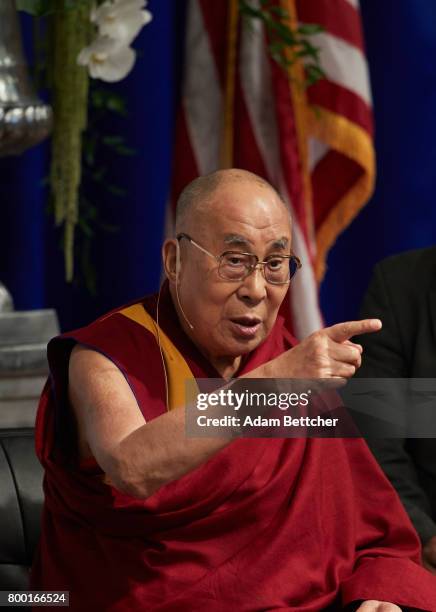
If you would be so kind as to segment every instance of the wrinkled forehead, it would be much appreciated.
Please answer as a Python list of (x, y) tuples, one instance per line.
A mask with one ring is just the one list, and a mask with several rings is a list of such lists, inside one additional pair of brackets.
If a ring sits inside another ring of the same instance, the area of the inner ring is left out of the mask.
[[(198, 237), (234, 243), (255, 238), (269, 240), (285, 236), (290, 239), (291, 223), (289, 210), (274, 190), (267, 185), (251, 181), (245, 182), (229, 182), (218, 187), (208, 199), (198, 205), (193, 213), (190, 224)], [(230, 240), (233, 235), (235, 240)]]
[(271, 228), (270, 232), (266, 231), (252, 235), (250, 232), (241, 234), (231, 233), (215, 233), (216, 240), (220, 246), (226, 247), (226, 250), (234, 250), (248, 252), (254, 252), (260, 247), (271, 251), (286, 252), (291, 248), (291, 237), (288, 232), (281, 235), (280, 230), (276, 233), (275, 228)]
[(203, 199), (198, 201), (192, 212), (193, 221), (202, 223), (208, 219), (220, 221), (229, 216), (242, 219), (253, 217), (261, 221), (261, 217), (276, 218), (284, 213), (288, 215), (288, 210), (286, 205), (280, 198), (274, 189), (266, 183), (252, 180), (227, 180), (222, 182), (210, 193)]

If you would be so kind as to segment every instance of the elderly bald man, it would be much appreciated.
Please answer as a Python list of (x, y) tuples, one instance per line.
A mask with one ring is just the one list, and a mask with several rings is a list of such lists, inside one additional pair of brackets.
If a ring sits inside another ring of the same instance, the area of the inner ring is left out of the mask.
[(361, 364), (361, 347), (348, 341), (352, 335), (379, 330), (380, 320), (350, 321), (316, 332), (297, 345), (285, 327), (278, 311), (300, 262), (292, 250), (289, 210), (274, 189), (261, 178), (241, 170), (227, 170), (194, 180), (182, 193), (177, 207), (176, 236), (163, 244), (163, 263), (167, 279), (159, 293), (115, 310), (88, 326), (51, 340), (48, 349), (51, 377), (42, 396), (36, 423), (36, 450), (45, 470), (45, 502), (41, 540), (32, 572), (31, 589), (69, 589), (72, 610), (223, 611), (308, 611), (353, 609), (362, 612), (392, 612), (402, 609), (435, 610), (436, 590), (434, 578), (420, 566), (419, 542), (398, 500), (362, 440), (255, 438), (190, 438), (185, 435), (186, 407), (180, 390), (188, 378), (244, 378), (304, 378), (351, 377)]

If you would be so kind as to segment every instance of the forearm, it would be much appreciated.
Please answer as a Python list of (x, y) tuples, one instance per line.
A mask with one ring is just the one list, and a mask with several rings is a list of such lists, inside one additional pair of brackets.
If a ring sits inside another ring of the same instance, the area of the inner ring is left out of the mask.
[[(138, 497), (147, 498), (162, 486), (187, 474), (208, 460), (212, 456), (232, 442), (235, 437), (241, 434), (239, 426), (226, 428), (226, 434), (221, 437), (189, 437), (186, 432), (186, 417), (189, 410), (196, 411), (196, 406), (193, 405), (172, 410), (150, 421), (137, 429), (123, 439), (111, 453), (112, 462), (110, 471), (115, 475), (113, 479), (116, 486)], [(228, 414), (228, 406), (210, 405), (204, 413), (211, 418), (219, 418)], [(246, 391), (246, 376), (233, 380), (225, 388), (230, 385), (233, 391)]]
[[(187, 437), (185, 427), (186, 411), (191, 408), (182, 407), (168, 412), (156, 418), (137, 429), (121, 441), (116, 449), (112, 452), (114, 483), (120, 488), (137, 497), (144, 498), (148, 497), (162, 486), (187, 474), (205, 462), (218, 451), (230, 444), (234, 437), (234, 433), (230, 432), (227, 437), (207, 437), (201, 438)], [(220, 407), (211, 408), (208, 416), (219, 416)]]
[[(185, 425), (186, 409), (181, 407), (146, 422), (134, 396), (123, 375), (106, 357), (86, 347), (75, 346), (70, 357), (68, 391), (71, 408), (75, 415), (79, 439), (86, 441), (88, 448), (105, 474), (104, 482), (141, 499), (148, 497), (163, 485), (179, 478), (198, 467), (217, 452), (229, 444), (238, 432), (228, 428), (222, 437), (208, 436), (187, 437)], [(223, 417), (228, 407), (209, 405), (207, 411), (209, 417)], [(192, 405), (190, 415), (195, 415), (196, 406)], [(231, 381), (232, 386), (238, 383), (236, 379)]]

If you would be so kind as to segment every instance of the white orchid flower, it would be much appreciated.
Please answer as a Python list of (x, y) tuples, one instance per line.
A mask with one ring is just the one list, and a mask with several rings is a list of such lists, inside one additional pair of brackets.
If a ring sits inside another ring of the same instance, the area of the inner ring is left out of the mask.
[(136, 58), (136, 53), (129, 45), (136, 37), (144, 25), (150, 22), (153, 14), (143, 8), (147, 5), (147, 0), (107, 0), (102, 4), (91, 9), (90, 19), (98, 28), (99, 35), (97, 39), (79, 53), (77, 60), (78, 64), (88, 67), (89, 73), (92, 78), (97, 78), (109, 82), (121, 81), (132, 69)]
[(147, 0), (107, 0), (99, 6), (94, 5), (91, 11), (90, 18), (91, 22), (97, 23), (115, 11), (117, 12), (121, 10), (142, 10), (147, 4)]
[(135, 51), (131, 48), (114, 40), (106, 35), (98, 38), (87, 47), (82, 50), (77, 59), (78, 64), (84, 66), (88, 66), (89, 73), (92, 78), (97, 78), (107, 82), (115, 82), (120, 80), (127, 76), (134, 66), (136, 55)]
[(143, 26), (151, 21), (153, 15), (147, 10), (143, 10), (143, 7), (147, 5), (145, 0), (107, 0), (103, 4), (98, 7), (93, 9), (91, 13), (91, 21), (97, 25), (100, 35), (110, 37), (125, 45), (129, 45), (139, 33)]

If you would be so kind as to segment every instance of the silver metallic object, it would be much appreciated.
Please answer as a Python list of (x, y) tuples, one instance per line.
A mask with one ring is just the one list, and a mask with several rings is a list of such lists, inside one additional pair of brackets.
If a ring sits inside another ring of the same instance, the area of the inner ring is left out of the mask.
[(42, 103), (37, 97), (31, 84), (23, 51), (19, 19), (14, 0), (0, 0), (0, 156), (19, 154), (43, 140), (50, 133), (52, 124), (52, 111), (50, 106)]
[(10, 294), (4, 285), (0, 282), (0, 313), (3, 312), (9, 312), (13, 310), (13, 303), (12, 298)]
[(59, 326), (55, 310), (50, 309), (26, 311), (2, 310), (0, 306), (0, 428), (34, 427), (38, 400), (47, 377), (48, 369), (46, 354), (46, 345), (51, 338), (59, 334)]

